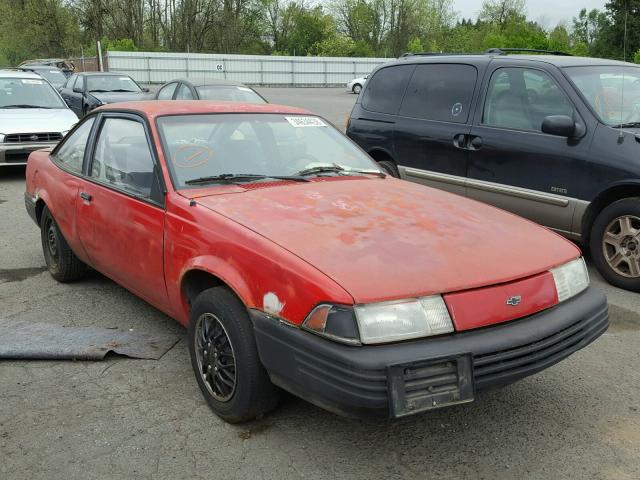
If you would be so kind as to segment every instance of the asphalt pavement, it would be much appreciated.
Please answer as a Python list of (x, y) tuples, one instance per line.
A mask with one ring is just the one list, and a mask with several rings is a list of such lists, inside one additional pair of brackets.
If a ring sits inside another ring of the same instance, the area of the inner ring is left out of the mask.
[[(277, 410), (264, 418), (238, 427), (226, 424), (210, 412), (199, 391), (192, 373), (184, 339), (159, 360), (135, 360), (113, 356), (101, 362), (0, 361), (0, 479), (196, 478), (217, 479), (391, 479), (395, 478), (420, 479), (595, 479), (628, 480), (640, 478), (640, 295), (607, 286), (591, 267), (592, 283), (606, 291), (611, 304), (611, 327), (607, 333), (590, 346), (553, 367), (510, 386), (480, 394), (475, 402), (395, 421), (359, 421), (341, 418), (288, 395)], [(79, 326), (114, 327), (146, 332), (186, 334), (181, 326), (98, 273), (74, 284), (57, 284), (45, 270), (38, 230), (23, 208), (24, 168), (0, 169), (0, 322), (7, 318)], [(310, 108), (341, 128), (356, 97), (339, 89), (273, 89), (259, 89), (270, 101)]]

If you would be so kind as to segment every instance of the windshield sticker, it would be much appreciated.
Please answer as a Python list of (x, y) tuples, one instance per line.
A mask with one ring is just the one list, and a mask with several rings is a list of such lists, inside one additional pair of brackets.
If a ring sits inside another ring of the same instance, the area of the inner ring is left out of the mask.
[(130, 79), (127, 77), (119, 77), (119, 80), (124, 81), (126, 81)]
[(52, 74), (58, 73), (58, 72), (54, 70), (50, 70), (49, 73), (54, 73)]
[(245, 87), (237, 87), (238, 90), (249, 92), (251, 92), (253, 91), (249, 88)]
[(176, 149), (172, 159), (175, 166), (181, 168), (195, 168), (207, 164), (213, 156), (213, 150), (207, 146), (195, 144), (183, 144)]
[(317, 117), (307, 116), (302, 116), (290, 117), (288, 116), (284, 118), (293, 126), (297, 128), (308, 127), (326, 127), (327, 125), (323, 120)]
[(43, 82), (42, 80), (30, 79), (23, 79), (21, 80), (23, 84), (29, 84), (38, 85), (43, 84)]

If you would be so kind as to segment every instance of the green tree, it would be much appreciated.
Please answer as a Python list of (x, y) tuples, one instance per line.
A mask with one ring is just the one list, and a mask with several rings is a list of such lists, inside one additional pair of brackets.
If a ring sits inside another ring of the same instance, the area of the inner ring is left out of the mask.
[(571, 45), (570, 36), (566, 28), (562, 25), (558, 25), (549, 33), (548, 44), (548, 48), (555, 51), (568, 52), (571, 50)]
[(413, 53), (417, 53), (425, 51), (424, 50), (424, 46), (423, 48), (422, 42), (419, 37), (415, 37), (411, 39), (407, 45), (407, 51)]
[(637, 50), (634, 56), (634, 63), (639, 64), (640, 64), (640, 49), (638, 50)]

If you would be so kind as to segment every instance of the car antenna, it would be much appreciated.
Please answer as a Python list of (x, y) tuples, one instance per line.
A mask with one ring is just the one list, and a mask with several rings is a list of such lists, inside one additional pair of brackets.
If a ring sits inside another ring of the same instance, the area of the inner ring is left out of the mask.
[[(621, 94), (620, 113), (620, 119), (619, 140), (620, 142), (624, 139), (623, 121), (623, 109), (624, 101), (625, 79), (625, 67), (623, 67), (622, 84)], [(623, 44), (623, 61), (626, 62), (627, 36), (628, 14), (628, 2), (626, 1), (624, 2), (625, 8), (624, 33)]]

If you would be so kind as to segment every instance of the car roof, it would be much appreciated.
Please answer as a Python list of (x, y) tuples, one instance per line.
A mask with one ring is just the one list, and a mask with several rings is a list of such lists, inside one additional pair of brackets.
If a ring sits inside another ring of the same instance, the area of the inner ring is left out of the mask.
[(561, 68), (579, 66), (637, 66), (637, 64), (615, 60), (587, 57), (563, 55), (552, 55), (510, 54), (506, 55), (500, 54), (475, 54), (429, 55), (417, 55), (408, 55), (397, 60), (393, 63), (399, 64), (414, 63), (441, 63), (444, 61), (450, 62), (452, 60), (459, 62), (466, 62), (478, 64), (485, 64), (498, 59), (502, 61), (517, 63), (521, 61), (530, 61), (551, 64)]
[(253, 113), (262, 114), (266, 113), (285, 114), (313, 114), (310, 112), (301, 108), (272, 104), (257, 104), (237, 102), (178, 100), (156, 100), (152, 101), (140, 101), (126, 102), (104, 105), (93, 111), (115, 111), (136, 112), (151, 118), (168, 115), (232, 113)]
[(74, 72), (75, 74), (85, 76), (119, 76), (117, 77), (125, 76), (130, 78), (130, 76), (129, 75), (115, 72), (103, 72), (94, 71), (90, 72)]
[(61, 72), (63, 71), (59, 68), (55, 66), (51, 65), (23, 65), (18, 68), (24, 70), (55, 70)]
[(42, 77), (34, 72), (26, 71), (20, 69), (16, 69), (12, 70), (6, 69), (7, 70), (2, 69), (0, 72), (0, 78), (10, 78), (33, 79), (37, 79), (42, 80)]
[(181, 82), (190, 84), (195, 87), (206, 86), (241, 86), (246, 87), (246, 85), (240, 82), (232, 80), (226, 79), (196, 78), (182, 78), (178, 79), (172, 80), (166, 83)]

